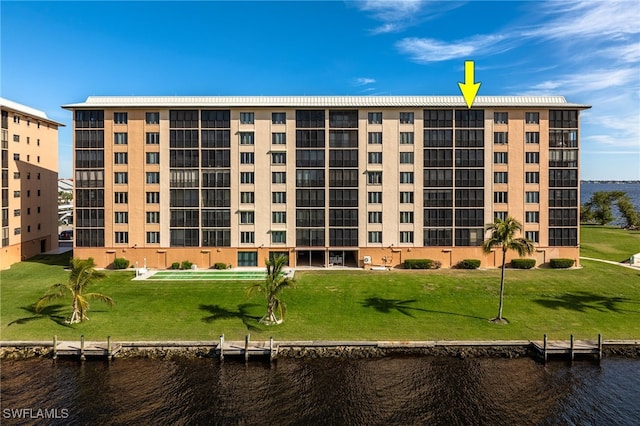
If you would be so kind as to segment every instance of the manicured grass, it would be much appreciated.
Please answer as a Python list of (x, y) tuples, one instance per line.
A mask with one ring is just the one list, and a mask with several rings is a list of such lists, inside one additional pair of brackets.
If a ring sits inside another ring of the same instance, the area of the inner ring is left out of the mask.
[(596, 258), (620, 262), (628, 260), (632, 254), (640, 253), (640, 231), (629, 231), (614, 227), (609, 227), (593, 225), (581, 225), (581, 256)]
[[(32, 306), (51, 284), (67, 279), (62, 266), (31, 262), (24, 262), (0, 273), (1, 287), (0, 331), (2, 340), (44, 340), (56, 335), (61, 339), (78, 339), (82, 333), (90, 340), (105, 339), (108, 334), (116, 340), (216, 340), (223, 332), (227, 339), (243, 339), (248, 332), (256, 340), (266, 340), (270, 336), (282, 340), (344, 339), (355, 340), (437, 340), (541, 339), (545, 332), (553, 339), (567, 339), (571, 333), (578, 338), (595, 338), (599, 332), (607, 339), (636, 339), (640, 337), (640, 271), (583, 260), (584, 269), (574, 270), (507, 270), (504, 316), (510, 320), (510, 325), (496, 325), (487, 320), (497, 314), (500, 270), (372, 271), (296, 271), (297, 289), (287, 289), (282, 296), (290, 308), (284, 324), (270, 327), (261, 325), (256, 321), (265, 313), (265, 303), (260, 297), (246, 298), (245, 291), (252, 283), (248, 281), (132, 281), (133, 272), (108, 271), (107, 277), (89, 289), (110, 295), (117, 304), (112, 308), (93, 301), (87, 322), (70, 326), (63, 321), (71, 312), (68, 300), (62, 300), (39, 314), (33, 313)], [(61, 258), (57, 263), (65, 265), (68, 260)]]

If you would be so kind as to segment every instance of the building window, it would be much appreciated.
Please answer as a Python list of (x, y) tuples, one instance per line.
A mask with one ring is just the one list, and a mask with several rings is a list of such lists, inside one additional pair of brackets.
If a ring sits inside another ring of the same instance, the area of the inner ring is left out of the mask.
[(20, 227), (16, 227), (15, 229), (14, 227), (14, 235), (20, 235), (21, 233), (21, 229)]
[(406, 184), (410, 184), (414, 183), (414, 172), (400, 172), (400, 183)]
[(114, 164), (127, 164), (128, 162), (128, 153), (124, 152), (117, 152), (115, 153), (114, 154)]
[(115, 192), (114, 195), (114, 202), (117, 204), (127, 204), (128, 202), (128, 193), (126, 192)]
[(147, 132), (146, 135), (146, 144), (154, 145), (159, 144), (159, 132)]
[(373, 204), (378, 204), (382, 203), (382, 192), (368, 192), (368, 203)]
[(251, 211), (241, 211), (240, 214), (240, 224), (254, 224), (255, 216), (255, 212)]
[(528, 223), (539, 223), (539, 212), (537, 211), (527, 211), (525, 214), (525, 222)]
[(159, 124), (159, 112), (146, 112), (145, 116), (145, 120), (146, 124)]
[(368, 242), (371, 243), (381, 243), (382, 241), (382, 231), (369, 231), (368, 234)]
[(254, 113), (252, 112), (241, 112), (240, 115), (240, 123), (243, 124), (254, 124)]
[(505, 191), (497, 191), (499, 192), (494, 192), (494, 203), (507, 203), (508, 201), (508, 193)]
[(237, 255), (237, 260), (238, 258), (237, 265), (240, 266), (257, 266), (257, 252), (238, 252)]
[(412, 112), (400, 112), (400, 123), (403, 124), (413, 124), (414, 122), (414, 113)]
[(114, 144), (117, 145), (127, 145), (128, 143), (128, 133), (119, 132), (118, 133), (114, 133)]
[(414, 153), (412, 152), (400, 152), (400, 164), (413, 164), (414, 162)]
[(13, 174), (13, 178), (16, 179), (20, 179), (20, 172), (14, 172)]
[(525, 183), (539, 183), (539, 172), (525, 172)]
[(412, 211), (403, 211), (405, 212), (400, 212), (400, 223), (414, 223), (414, 212)]
[(243, 164), (254, 164), (254, 153), (252, 152), (241, 152), (240, 155), (240, 163)]
[(128, 113), (126, 112), (114, 112), (114, 123), (117, 124), (127, 124), (128, 120)]
[(153, 232), (146, 232), (146, 242), (150, 244), (159, 244), (160, 242), (160, 232), (155, 231)]
[(128, 183), (128, 173), (126, 172), (115, 172), (114, 175), (114, 183), (117, 184), (124, 184)]
[(21, 123), (20, 122), (20, 116), (16, 114), (14, 114), (13, 118), (13, 122), (17, 124)]
[(506, 152), (494, 152), (494, 163), (497, 164), (507, 164), (508, 162), (508, 153)]
[(244, 232), (240, 232), (240, 242), (243, 244), (250, 244), (254, 243), (254, 239), (255, 233), (252, 231), (242, 231)]
[(255, 199), (254, 192), (241, 192), (240, 195), (240, 202), (244, 204), (253, 204)]
[(382, 183), (382, 172), (380, 171), (369, 171), (371, 172), (367, 172), (367, 179), (368, 184), (373, 185), (381, 185)]
[(401, 231), (400, 234), (400, 243), (413, 243), (414, 241), (414, 235), (413, 231)]
[(114, 222), (118, 224), (127, 224), (128, 222), (128, 212), (115, 212), (114, 215), (115, 215)]
[(19, 142), (20, 140), (20, 136), (18, 134), (14, 134), (13, 137), (13, 141), (15, 142)]
[(368, 123), (371, 124), (382, 124), (382, 112), (369, 112), (368, 115)]
[(286, 164), (286, 153), (284, 152), (272, 152), (271, 155), (271, 164), (275, 165), (279, 165)]
[(149, 184), (159, 184), (160, 182), (159, 172), (146, 172), (146, 183)]
[(368, 215), (368, 223), (382, 223), (382, 212), (369, 212)]
[(503, 211), (497, 211), (495, 212), (494, 213), (494, 217), (495, 219), (504, 220), (507, 218), (507, 213), (509, 212)]
[(414, 194), (413, 192), (409, 192), (403, 191), (404, 192), (400, 192), (400, 203), (407, 204), (413, 203), (414, 201)]
[(526, 124), (539, 124), (539, 113), (537, 112), (526, 112), (525, 115), (525, 120)]
[(368, 135), (368, 143), (371, 144), (382, 144), (382, 132), (369, 132)]
[(286, 143), (286, 134), (284, 133), (273, 133), (272, 136), (272, 144), (277, 145), (285, 145)]
[(159, 164), (159, 157), (160, 153), (158, 152), (147, 152), (146, 155), (146, 163), (149, 164)]
[(272, 183), (275, 184), (285, 184), (286, 182), (286, 172), (272, 172)]
[(271, 231), (271, 242), (277, 244), (286, 243), (286, 231)]
[(506, 172), (494, 172), (494, 183), (508, 183), (508, 173)]
[(282, 211), (275, 211), (277, 212), (272, 212), (272, 223), (277, 224), (275, 223), (279, 223), (283, 224), (286, 223), (286, 212)]
[(149, 204), (159, 204), (159, 197), (160, 193), (158, 192), (146, 192), (146, 203)]
[(529, 191), (525, 192), (525, 203), (539, 203), (539, 192), (535, 191)]
[(525, 163), (528, 164), (539, 164), (539, 152), (526, 152), (525, 155)]
[(538, 144), (539, 142), (539, 132), (525, 132), (525, 142), (527, 143), (531, 143)]
[(114, 243), (117, 244), (128, 244), (128, 232), (123, 232), (119, 231), (114, 233)]
[(414, 144), (414, 133), (412, 132), (400, 132), (400, 144)]
[(14, 161), (19, 161), (20, 159), (20, 154), (18, 153), (14, 153), (13, 156)]
[(14, 209), (14, 217), (19, 217), (21, 213), (21, 210), (19, 209)]
[(525, 239), (526, 239), (534, 243), (539, 243), (539, 232), (537, 231), (525, 231)]
[(240, 135), (240, 145), (254, 145), (254, 133), (252, 132), (240, 132), (239, 137)]
[(382, 152), (369, 152), (368, 155), (368, 163), (371, 164), (381, 164), (382, 162)]
[(277, 204), (282, 204), (286, 203), (286, 192), (280, 191), (276, 191), (278, 192), (272, 192), (272, 203)]
[(282, 112), (275, 112), (273, 113), (272, 114), (272, 124), (285, 124), (286, 122), (286, 113)]
[(494, 143), (497, 144), (507, 144), (508, 142), (508, 132), (494, 132)]
[(240, 175), (240, 183), (245, 184), (253, 184), (254, 182), (254, 172), (241, 172)]
[(146, 212), (146, 223), (149, 224), (159, 223), (160, 216), (160, 212), (155, 211), (153, 212)]
[(497, 124), (507, 124), (508, 122), (508, 113), (506, 112), (495, 112), (494, 115), (494, 123)]

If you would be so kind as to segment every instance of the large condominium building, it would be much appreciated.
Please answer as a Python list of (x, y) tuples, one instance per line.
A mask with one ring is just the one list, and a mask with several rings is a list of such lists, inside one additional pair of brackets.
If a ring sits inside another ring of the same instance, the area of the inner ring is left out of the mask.
[(58, 140), (58, 127), (64, 125), (48, 118), (44, 112), (4, 99), (0, 97), (1, 122), (2, 220), (2, 233), (0, 247), (0, 269), (6, 269), (12, 264), (58, 247), (57, 216)]
[(524, 236), (534, 242), (539, 265), (557, 256), (578, 259), (579, 215), (579, 111), (590, 106), (570, 103), (562, 97), (478, 97), (470, 110), (461, 97), (431, 96), (301, 96), (297, 97), (89, 97), (85, 102), (63, 106), (73, 111), (75, 182), (75, 257), (93, 257), (99, 266), (109, 266), (117, 256), (158, 269), (186, 259), (205, 269), (219, 262), (236, 266), (259, 266), (274, 253), (287, 253), (291, 266), (320, 265), (398, 265), (410, 258), (431, 258), (448, 267), (465, 258), (481, 259), (484, 267), (498, 265), (501, 259), (498, 253), (483, 254), (480, 246), (485, 237), (484, 226), (498, 217), (515, 216), (524, 226)]

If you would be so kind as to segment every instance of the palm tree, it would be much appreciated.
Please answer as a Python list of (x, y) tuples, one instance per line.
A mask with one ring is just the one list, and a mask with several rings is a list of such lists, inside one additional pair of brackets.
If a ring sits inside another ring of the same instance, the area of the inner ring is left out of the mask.
[(114, 302), (110, 297), (100, 293), (85, 293), (89, 284), (98, 279), (104, 277), (104, 273), (96, 270), (93, 257), (85, 260), (77, 259), (71, 259), (70, 264), (71, 272), (67, 284), (59, 283), (55, 284), (48, 289), (47, 293), (38, 300), (35, 305), (36, 312), (40, 312), (44, 306), (53, 300), (63, 297), (67, 292), (71, 294), (73, 311), (72, 316), (67, 322), (72, 324), (81, 322), (87, 319), (86, 313), (89, 309), (89, 299), (97, 299), (112, 306)]
[(522, 224), (512, 217), (508, 217), (504, 219), (496, 218), (494, 223), (487, 225), (486, 231), (491, 231), (490, 237), (484, 241), (482, 246), (485, 253), (490, 253), (493, 247), (502, 247), (502, 254), (500, 296), (498, 316), (493, 320), (497, 322), (503, 322), (502, 313), (503, 307), (504, 285), (504, 277), (506, 254), (508, 250), (515, 250), (521, 257), (530, 254), (534, 251), (534, 247), (530, 241), (524, 238), (517, 238), (514, 236), (522, 231)]
[[(284, 255), (277, 255), (271, 260), (264, 260), (268, 271), (265, 280), (255, 284), (247, 290), (248, 295), (252, 295), (256, 293), (262, 293), (267, 301), (267, 313), (260, 319), (260, 323), (270, 325), (279, 324), (283, 322), (286, 309), (284, 302), (280, 299), (280, 294), (286, 287), (294, 287), (294, 281), (282, 273), (282, 269), (287, 263), (288, 257)], [(275, 314), (277, 310), (279, 319)]]

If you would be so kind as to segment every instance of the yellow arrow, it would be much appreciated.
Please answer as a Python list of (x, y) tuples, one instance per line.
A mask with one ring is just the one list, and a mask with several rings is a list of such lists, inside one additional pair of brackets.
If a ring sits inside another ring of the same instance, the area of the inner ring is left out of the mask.
[(474, 61), (465, 61), (465, 79), (464, 83), (459, 82), (458, 84), (466, 103), (470, 109), (475, 99), (479, 89), (481, 82), (475, 83), (474, 80)]

